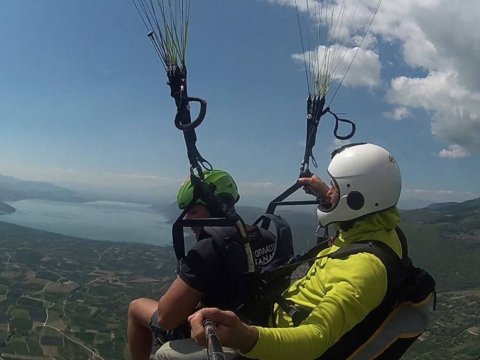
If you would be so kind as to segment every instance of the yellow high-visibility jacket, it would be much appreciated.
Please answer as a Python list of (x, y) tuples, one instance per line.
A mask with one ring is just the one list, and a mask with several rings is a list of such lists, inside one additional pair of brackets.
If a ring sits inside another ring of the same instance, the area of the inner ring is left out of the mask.
[[(369, 312), (376, 308), (382, 302), (387, 290), (387, 271), (381, 260), (371, 253), (358, 253), (343, 259), (334, 259), (327, 257), (316, 260), (305, 276), (293, 283), (282, 296), (300, 306), (311, 309), (310, 315), (295, 328), (291, 319), (278, 304), (273, 311), (273, 328), (258, 327), (259, 339), (251, 351), (243, 355), (250, 358), (280, 360), (303, 359), (314, 359), (320, 356), (346, 333), (365, 318)], [(393, 208), (366, 217), (356, 222), (353, 228), (340, 232), (332, 247), (321, 251), (318, 256), (334, 252), (340, 248), (355, 241), (366, 240), (375, 240), (383, 242), (389, 246), (401, 257), (402, 255), (401, 244), (395, 231), (400, 219), (397, 208)]]

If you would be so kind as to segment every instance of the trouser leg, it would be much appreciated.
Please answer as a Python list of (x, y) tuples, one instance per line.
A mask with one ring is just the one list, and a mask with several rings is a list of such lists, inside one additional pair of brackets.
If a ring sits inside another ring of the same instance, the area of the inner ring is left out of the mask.
[[(206, 348), (198, 345), (191, 339), (182, 339), (168, 342), (162, 345), (162, 346), (156, 353), (154, 359), (157, 360), (174, 360), (178, 359), (187, 360), (207, 360), (207, 352)], [(232, 349), (224, 347), (223, 349), (227, 360), (239, 359), (238, 352)]]

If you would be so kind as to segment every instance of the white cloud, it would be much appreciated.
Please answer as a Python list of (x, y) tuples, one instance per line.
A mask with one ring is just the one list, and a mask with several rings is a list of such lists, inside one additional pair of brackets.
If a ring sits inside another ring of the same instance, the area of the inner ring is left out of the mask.
[[(361, 70), (367, 64), (366, 76), (373, 76), (374, 81), (367, 83), (353, 67), (344, 85), (362, 85), (373, 86), (377, 84), (379, 79), (375, 77), (375, 69), (380, 69), (380, 64), (375, 66), (378, 56), (374, 51), (376, 42), (375, 37), (400, 48), (400, 55), (405, 64), (417, 73), (416, 78), (406, 73), (391, 81), (387, 99), (396, 109), (386, 114), (395, 119), (401, 119), (408, 115), (411, 109), (421, 109), (426, 111), (431, 122), (431, 134), (448, 147), (442, 154), (462, 154), (466, 156), (471, 153), (480, 152), (480, 83), (478, 75), (480, 71), (480, 33), (477, 28), (480, 21), (480, 3), (476, 0), (463, 0), (459, 2), (448, 0), (391, 0), (383, 1), (371, 28), (371, 34), (364, 43), (366, 49), (376, 56), (365, 57)], [(343, 38), (352, 36), (350, 43), (342, 46), (353, 47), (358, 28), (350, 26), (342, 30)], [(295, 6), (295, 0), (266, 0), (272, 3), (291, 6)], [(352, 0), (347, 2), (372, 6), (376, 4), (376, 0)], [(297, 0), (299, 9), (305, 11), (307, 2), (313, 4), (312, 0)], [(365, 7), (360, 6), (359, 19), (364, 19)], [(452, 151), (451, 147), (460, 146), (464, 151)], [(359, 57), (355, 62), (361, 62), (363, 58)], [(327, 3), (342, 2), (332, 0)]]
[(397, 107), (390, 112), (384, 112), (383, 115), (387, 118), (394, 120), (401, 120), (407, 118), (411, 118), (412, 116), (411, 112), (406, 107), (402, 106), (398, 107)]
[(448, 149), (444, 149), (439, 152), (439, 157), (444, 158), (462, 158), (466, 157), (470, 155), (467, 150), (463, 147), (459, 145), (455, 144), (451, 145), (449, 145)]
[(477, 196), (469, 192), (461, 192), (449, 190), (442, 190), (420, 189), (402, 189), (402, 199), (418, 199), (433, 202), (460, 202), (472, 199)]
[[(373, 87), (379, 84), (380, 80), (380, 73), (381, 65), (378, 56), (375, 52), (356, 47), (354, 48), (349, 48), (339, 45), (333, 45), (328, 48), (324, 46), (319, 46), (316, 51), (309, 51), (305, 54), (293, 54), (292, 58), (299, 62), (303, 62), (305, 58), (316, 59), (311, 61), (311, 72), (316, 76), (324, 70), (317, 68), (323, 64), (323, 59), (335, 57), (337, 58), (331, 62), (332, 65), (328, 71), (332, 71), (331, 76), (334, 81), (341, 81), (348, 69), (348, 73), (343, 82), (343, 86), (360, 86)], [(356, 58), (352, 63), (354, 57)]]
[(458, 74), (432, 71), (426, 77), (418, 78), (399, 77), (393, 80), (387, 95), (388, 102), (408, 108), (417, 108), (427, 110), (430, 114), (432, 134), (440, 140), (450, 145), (461, 145), (465, 150), (465, 154), (480, 150), (480, 93), (471, 92), (462, 86), (458, 78)]
[[(312, 37), (309, 39), (326, 38), (329, 44), (358, 45), (363, 41), (364, 45), (376, 42), (375, 38), (369, 35), (365, 36), (376, 10), (381, 2), (381, 0), (349, 0), (345, 1), (325, 0), (321, 1), (317, 0), (266, 0), (270, 3), (293, 7), (298, 10), (298, 14), (301, 19), (300, 23), (303, 33), (311, 32)], [(322, 26), (312, 26), (312, 21), (315, 21)], [(325, 27), (328, 27), (328, 37)]]
[(480, 2), (467, 0), (460, 3), (443, 0), (420, 1), (416, 0), (391, 0), (382, 4), (382, 8), (375, 21), (374, 32), (388, 40), (399, 42), (402, 46), (403, 59), (412, 69), (423, 69), (425, 76), (415, 78), (402, 76), (393, 79), (388, 94), (388, 101), (393, 105), (426, 110), (430, 117), (432, 135), (449, 146), (447, 150), (442, 150), (439, 155), (443, 157), (464, 157), (480, 150), (480, 84), (477, 80), (480, 68), (478, 62), (480, 55), (480, 37), (477, 28), (480, 18)]
[[(362, 1), (326, 1), (322, 2), (305, 0), (268, 0), (272, 3), (297, 7), (301, 26), (300, 32), (303, 39), (303, 44), (307, 46), (304, 53), (291, 55), (295, 60), (306, 63), (312, 75), (311, 86), (318, 83), (320, 88), (327, 88), (333, 82), (341, 82), (345, 86), (359, 86), (374, 87), (380, 83), (380, 72), (381, 66), (378, 55), (372, 49), (377, 41), (375, 37), (366, 33), (370, 23), (372, 13), (378, 0), (368, 2)], [(317, 81), (312, 80), (319, 77), (321, 78)]]

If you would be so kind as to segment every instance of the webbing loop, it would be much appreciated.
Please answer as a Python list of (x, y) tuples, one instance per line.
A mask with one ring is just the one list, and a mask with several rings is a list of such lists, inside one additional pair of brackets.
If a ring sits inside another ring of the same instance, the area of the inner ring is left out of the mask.
[[(207, 107), (207, 102), (203, 99), (191, 97), (181, 98), (180, 102), (180, 106), (177, 111), (174, 122), (175, 126), (180, 130), (185, 131), (192, 130), (199, 126), (205, 118)], [(196, 102), (200, 103), (200, 109), (199, 114), (196, 119), (192, 122), (183, 122), (184, 116), (183, 112), (190, 110), (189, 102)]]
[[(305, 149), (304, 156), (300, 169), (300, 177), (312, 176), (309, 168), (310, 160), (315, 168), (317, 167), (317, 163), (313, 153), (313, 148), (315, 145), (318, 126), (321, 118), (328, 113), (332, 115), (335, 119), (334, 136), (340, 140), (346, 140), (351, 138), (354, 134), (356, 130), (355, 124), (351, 121), (345, 118), (341, 118), (331, 110), (328, 106), (325, 109), (325, 97), (313, 96), (309, 95), (307, 99), (307, 128)], [(345, 123), (351, 126), (350, 132), (345, 135), (339, 134), (340, 123)]]

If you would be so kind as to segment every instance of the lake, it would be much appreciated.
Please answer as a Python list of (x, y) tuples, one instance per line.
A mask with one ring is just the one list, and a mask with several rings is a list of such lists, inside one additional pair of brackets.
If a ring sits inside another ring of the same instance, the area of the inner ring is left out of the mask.
[(157, 211), (151, 209), (149, 205), (109, 201), (100, 201), (84, 203), (72, 203), (41, 200), (22, 200), (8, 203), (16, 209), (16, 213), (0, 216), (0, 220), (23, 226), (49, 231), (66, 235), (91, 239), (152, 244), (157, 245), (168, 245), (172, 244), (171, 235), (171, 224), (167, 223), (167, 218)]

